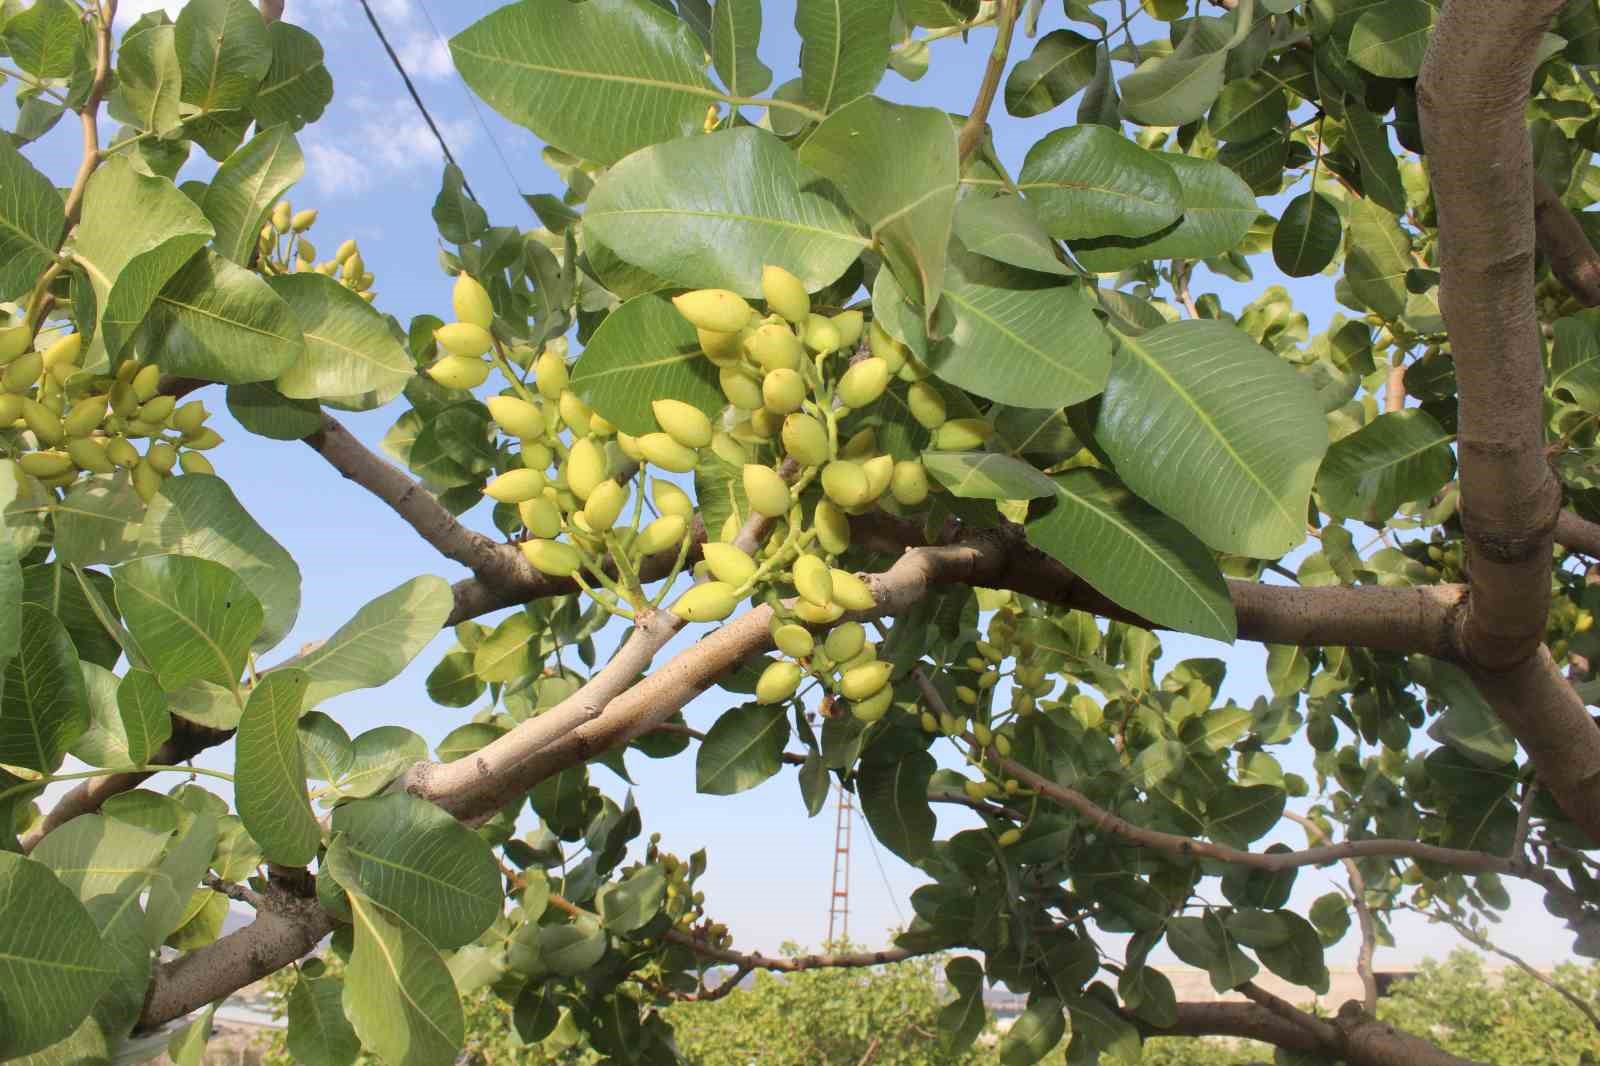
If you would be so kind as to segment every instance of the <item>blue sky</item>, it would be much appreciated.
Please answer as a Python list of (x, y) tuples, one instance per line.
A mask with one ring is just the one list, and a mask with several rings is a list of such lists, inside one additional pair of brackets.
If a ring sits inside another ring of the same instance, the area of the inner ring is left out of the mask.
[[(377, 305), (405, 322), (420, 312), (448, 316), (450, 283), (437, 266), (438, 238), (429, 215), (442, 158), (354, 0), (288, 0), (286, 18), (315, 32), (324, 43), (336, 98), (320, 123), (300, 134), (307, 175), (291, 195), (296, 207), (318, 207), (321, 216), (311, 236), (321, 250), (355, 236), (376, 279)], [(807, 821), (792, 770), (732, 799), (696, 795), (692, 752), (663, 763), (629, 756), (647, 832), (662, 831), (666, 846), (684, 855), (702, 845), (709, 849), (710, 870), (703, 882), (712, 915), (730, 925), (740, 946), (772, 951), (786, 938), (814, 945), (825, 936), (834, 810)], [(268, 663), (332, 632), (362, 603), (422, 572), (459, 580), (465, 572), (435, 554), (375, 498), (352, 488), (306, 446), (255, 438), (229, 420), (218, 389), (204, 395), (229, 443), (210, 455), (248, 509), (298, 559), (305, 579), (299, 624)], [(444, 40), (499, 5), (488, 0), (372, 0), (374, 8), (495, 225), (537, 226), (519, 192), (562, 192), (557, 176), (541, 162), (537, 138), (473, 102), (453, 70)], [(422, 681), (452, 640), (445, 633), (396, 680), (380, 690), (347, 694), (324, 706), (353, 734), (380, 724), (405, 724), (434, 743), (471, 714), (431, 704)], [(870, 841), (858, 821), (852, 874), (851, 935), (875, 947), (911, 915), (907, 897), (922, 875)], [(994, 34), (982, 28), (965, 47), (958, 38), (934, 43), (930, 73), (915, 84), (889, 72), (880, 91), (891, 99), (966, 113)], [(1216, 291), (1235, 312), (1269, 283), (1287, 283), (1316, 330), (1334, 310), (1329, 279), (1287, 282), (1265, 257), (1256, 257), (1257, 281), (1243, 287), (1200, 271), (1194, 292)], [(1247, 704), (1265, 688), (1262, 648), (1165, 635), (1165, 662), (1201, 655), (1225, 658), (1231, 668), (1223, 694)], [(1567, 957), (1570, 941), (1533, 894), (1512, 886), (1517, 949), (1538, 962)], [(1075, 101), (1031, 120), (1011, 120), (996, 103), (997, 149), (1014, 173), (1032, 142), (1074, 119)], [(1402, 916), (1394, 922), (1400, 947), (1379, 950), (1378, 966), (1399, 967), (1458, 945), (1451, 932)], [(796, 71), (792, 0), (766, 3), (762, 56), (780, 84)], [(37, 165), (65, 185), (77, 163), (77, 126), (64, 123), (27, 152)], [(375, 447), (403, 406), (340, 418), (369, 445)], [(689, 721), (702, 729), (739, 700), (713, 691), (689, 706)], [(1295, 902), (1305, 903), (1329, 889), (1331, 874), (1305, 870), (1299, 880)], [(123, 0), (123, 19), (159, 6), (176, 13), (181, 1)], [(627, 786), (599, 767), (594, 781), (619, 800)], [(1353, 935), (1330, 952), (1330, 964), (1348, 964), (1356, 949)], [(231, 769), (231, 747), (205, 754), (205, 765)], [(1061, 24), (1060, 4), (1048, 3), (1040, 34)], [(199, 156), (184, 176), (208, 178), (215, 165)], [(971, 822), (941, 810), (942, 836)], [(478, 507), (466, 519), (489, 531), (488, 507)], [(1141, 19), (1135, 26), (1145, 40), (1162, 29)], [(1019, 33), (1013, 63), (1033, 48)], [(601, 654), (617, 638), (615, 627), (601, 636)], [(1285, 758), (1286, 768), (1310, 774), (1309, 765)]]

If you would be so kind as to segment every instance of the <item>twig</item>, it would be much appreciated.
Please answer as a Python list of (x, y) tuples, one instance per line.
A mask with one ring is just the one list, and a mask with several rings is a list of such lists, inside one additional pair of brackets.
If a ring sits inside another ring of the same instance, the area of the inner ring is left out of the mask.
[(215, 876), (207, 876), (202, 883), (208, 888), (233, 900), (247, 904), (258, 911), (265, 905), (263, 897), (246, 886), (237, 883), (225, 881)]
[(1527, 859), (1526, 847), (1531, 824), (1532, 808), (1539, 791), (1538, 780), (1530, 780), (1526, 786), (1519, 805), (1517, 821), (1512, 845), (1508, 857), (1513, 861), (1523, 861)]
[(1260, 1006), (1306, 1030), (1324, 1043), (1337, 1044), (1339, 1039), (1338, 1030), (1332, 1025), (1298, 1008), (1262, 988), (1252, 980), (1239, 986), (1237, 991)]
[(975, 102), (959, 133), (958, 142), (959, 159), (964, 162), (977, 147), (983, 136), (989, 113), (997, 93), (1010, 51), (1020, 0), (998, 0), (998, 14), (997, 37), (988, 60)]
[(1404, 379), (1406, 369), (1403, 363), (1396, 362), (1389, 370), (1386, 382), (1385, 393), (1385, 411), (1390, 413), (1404, 410), (1406, 395)]
[(85, 188), (100, 159), (99, 151), (98, 112), (109, 82), (111, 67), (111, 33), (118, 0), (98, 0), (96, 5), (97, 23), (95, 34), (96, 48), (96, 71), (87, 97), (79, 112), (82, 129), (83, 155), (78, 172), (65, 200), (66, 227), (63, 231), (63, 237), (77, 222), (81, 213)]
[[(1353, 858), (1341, 859), (1349, 881), (1353, 906), (1356, 911), (1362, 939), (1356, 966), (1364, 991), (1363, 1006), (1370, 1015), (1377, 1009), (1378, 990), (1373, 964), (1377, 937), (1376, 926), (1371, 910), (1365, 899), (1366, 882)], [(1303, 827), (1309, 836), (1325, 843), (1329, 840), (1327, 835), (1317, 823), (1295, 812), (1286, 811), (1284, 815)]]
[(1193, 262), (1174, 258), (1171, 265), (1171, 276), (1174, 292), (1187, 313), (1190, 319), (1197, 319), (1201, 317), (1190, 291), (1190, 282), (1194, 267)]

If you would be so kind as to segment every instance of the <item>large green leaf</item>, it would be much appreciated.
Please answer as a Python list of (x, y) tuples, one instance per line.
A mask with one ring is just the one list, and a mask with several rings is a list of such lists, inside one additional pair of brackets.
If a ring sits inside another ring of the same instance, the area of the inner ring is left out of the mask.
[(76, 60), (84, 59), (85, 28), (78, 8), (68, 0), (41, 0), (23, 11), (9, 5), (4, 30), (4, 44), (16, 66), (26, 73), (38, 78), (63, 79), (72, 76)]
[(1061, 1001), (1050, 996), (1041, 996), (1031, 1000), (999, 1040), (998, 1057), (1002, 1066), (1031, 1066), (1044, 1060), (1059, 1043), (1065, 1031), (1065, 1015)]
[(622, 880), (603, 886), (597, 895), (596, 902), (604, 924), (607, 928), (624, 935), (640, 929), (654, 921), (666, 900), (666, 878), (660, 865), (645, 865)]
[(1264, 75), (1238, 79), (1224, 86), (1207, 117), (1208, 128), (1217, 139), (1233, 142), (1253, 141), (1283, 127), (1288, 113), (1288, 97), (1280, 79)]
[(206, 189), (201, 208), (216, 230), (214, 249), (222, 257), (241, 266), (248, 266), (254, 255), (263, 221), (273, 205), (304, 174), (304, 160), (300, 149), (288, 125), (279, 125), (262, 131), (230, 155), (222, 164)]
[(721, 98), (703, 72), (703, 48), (687, 24), (647, 0), (590, 0), (584, 4), (556, 3), (504, 5), (451, 39), (450, 48), (458, 70), (474, 92), (510, 120), (528, 128), (552, 146), (584, 159), (610, 165), (636, 149), (700, 131), (708, 105)]
[(781, 705), (770, 706), (751, 703), (726, 712), (709, 730), (697, 753), (696, 766), (696, 789), (702, 794), (731, 795), (753, 788), (774, 775), (781, 766), (781, 757), (790, 732), (786, 708)]
[(140, 553), (191, 556), (219, 563), (233, 571), (261, 604), (264, 621), (253, 645), (258, 652), (274, 646), (292, 629), (299, 611), (301, 578), (299, 569), (291, 555), (266, 532), (242, 506), (226, 482), (212, 475), (192, 474), (166, 479), (158, 495), (150, 502), (140, 534)]
[(0, 663), (18, 654), (21, 632), (20, 610), (25, 597), (25, 583), (16, 546), (8, 536), (0, 536)]
[(1139, 1031), (1135, 1024), (1093, 995), (1069, 996), (1066, 1003), (1070, 1018), (1071, 1038), (1068, 1055), (1068, 1062), (1094, 1062), (1099, 1055), (1109, 1055), (1112, 1061), (1135, 1064), (1142, 1057)]
[(1416, 77), (1420, 72), (1435, 17), (1434, 7), (1423, 0), (1387, 0), (1366, 9), (1355, 22), (1351, 30), (1348, 50), (1349, 60), (1377, 77), (1403, 79)]
[(1358, 431), (1337, 441), (1329, 449), (1316, 478), (1316, 489), (1324, 509), (1337, 516), (1357, 518), (1380, 527), (1404, 502), (1429, 499), (1451, 476), (1455, 469), (1455, 457), (1451, 445), (1455, 435), (1443, 429), (1432, 416), (1417, 408), (1385, 413)]
[(91, 663), (81, 663), (89, 718), (87, 729), (71, 744), (70, 755), (92, 766), (106, 768), (126, 768), (143, 762), (132, 758), (130, 739), (126, 733), (118, 704), (118, 678), (107, 669)]
[(921, 460), (929, 473), (955, 497), (974, 499), (1005, 500), (1031, 499), (1054, 494), (1052, 480), (1030, 464), (1014, 457), (994, 452), (932, 452), (923, 453)]
[(303, 670), (312, 678), (304, 705), (309, 709), (331, 697), (351, 690), (380, 686), (395, 677), (439, 632), (453, 604), (450, 585), (441, 578), (421, 575), (365, 604), (354, 617), (314, 650), (289, 662), (294, 668)]
[[(120, 352), (136, 331), (162, 287), (213, 235), (213, 228), (198, 206), (168, 179), (140, 173), (125, 152), (111, 157), (97, 167), (86, 188), (82, 218), (67, 248), (93, 288), (97, 321), (95, 345), (114, 355)], [(129, 212), (128, 204), (140, 205), (137, 211)]]
[(950, 259), (943, 297), (955, 318), (949, 335), (932, 347), (927, 362), (937, 376), (968, 391), (1017, 407), (1058, 408), (1090, 398), (1103, 390), (1111, 367), (1111, 342), (1081, 285), (976, 256), (957, 248)]
[(500, 914), (504, 900), (497, 863), (486, 841), (439, 807), (403, 792), (343, 804), (335, 810), (332, 826), (341, 835), (349, 865), (340, 882), (392, 912), (406, 915), (415, 930), (442, 951), (470, 943)]
[(1236, 174), (1214, 161), (1167, 152), (1160, 159), (1175, 171), (1182, 191), (1183, 216), (1167, 228), (1140, 239), (1115, 237), (1073, 242), (1072, 249), (1085, 269), (1103, 273), (1116, 272), (1149, 260), (1174, 258), (1201, 259), (1221, 255), (1238, 247), (1259, 214), (1253, 192)]
[(134, 560), (117, 568), (114, 574), (116, 601), (138, 646), (168, 693), (198, 679), (228, 688), (235, 686), (244, 668), (251, 644), (261, 629), (263, 615), (260, 603), (241, 579), (226, 566), (202, 558), (183, 556), (158, 556)]
[(181, 100), (203, 112), (227, 111), (247, 106), (271, 64), (271, 45), (266, 24), (256, 6), (248, 0), (190, 0), (177, 15), (175, 41), (182, 77)]
[(798, 0), (794, 25), (802, 43), (800, 58), (802, 92), (808, 101), (827, 113), (875, 89), (885, 70), (890, 54), (890, 29), (894, 6), (892, 0)]
[(101, 936), (82, 902), (41, 863), (16, 854), (0, 852), (0, 1058), (9, 1059), (37, 1051), (69, 1036), (86, 1017), (116, 971), (104, 957)]
[(1029, 270), (1071, 277), (1075, 271), (1058, 257), (1056, 247), (1043, 227), (1032, 202), (1013, 195), (991, 197), (968, 196), (958, 203), (954, 226), (955, 234), (971, 253)]
[(1207, 970), (1214, 989), (1220, 993), (1235, 988), (1254, 977), (1260, 968), (1240, 950), (1237, 940), (1226, 930), (1220, 918), (1209, 912), (1204, 917), (1171, 917), (1166, 922), (1166, 939), (1173, 952), (1184, 962)]
[(1146, 150), (1118, 132), (1099, 125), (1078, 125), (1056, 130), (1037, 142), (1029, 151), (1019, 176), (1018, 187), (1036, 207), (1041, 221), (1053, 237), (1078, 240), (1112, 236), (1144, 237), (1172, 226), (1184, 213), (1184, 190), (1166, 154)]
[(1098, 67), (1097, 56), (1098, 42), (1070, 30), (1058, 29), (1047, 34), (1039, 40), (1031, 56), (1013, 67), (1006, 81), (1004, 98), (1007, 111), (1014, 116), (1028, 117), (1051, 110), (1093, 82)]
[(55, 562), (26, 567), (23, 571), (22, 603), (35, 603), (51, 612), (65, 627), (81, 659), (110, 669), (122, 655), (120, 645), (96, 614), (96, 606), (83, 588), (88, 584), (102, 604), (111, 604), (113, 597), (112, 580), (106, 573), (91, 570), (82, 572), (83, 582), (71, 569)]
[(229, 385), (276, 379), (301, 359), (306, 347), (302, 331), (287, 303), (260, 276), (206, 250), (173, 276), (157, 295), (144, 326), (143, 342), (165, 372)]
[(1306, 379), (1230, 323), (1194, 319), (1158, 327), (1136, 338), (1124, 338), (1102, 404), (1095, 435), (1129, 488), (1179, 521), (1217, 551), (1274, 559), (1303, 541), (1310, 488), (1328, 441), (1322, 408)]
[(984, 975), (981, 963), (969, 956), (959, 956), (945, 965), (946, 986), (956, 991), (956, 998), (941, 1008), (938, 1017), (941, 1047), (948, 1052), (958, 1052), (970, 1047), (984, 1029), (988, 1019), (983, 1000)]
[(1448, 709), (1429, 726), (1429, 737), (1453, 749), (1478, 766), (1490, 769), (1502, 768), (1516, 756), (1516, 742), (1505, 723), (1498, 717), (1466, 673), (1457, 666), (1437, 660), (1417, 656), (1408, 661), (1409, 674), (1427, 689), (1429, 696), (1445, 704)]
[(90, 477), (76, 482), (53, 510), (56, 536), (55, 546), (57, 561), (70, 565), (115, 564), (126, 561), (139, 553), (139, 534), (147, 506), (133, 488), (129, 474), (120, 472), (116, 475)]
[(1181, 49), (1167, 56), (1151, 58), (1121, 79), (1118, 86), (1122, 95), (1121, 114), (1130, 121), (1151, 126), (1180, 126), (1201, 118), (1218, 97), (1226, 77), (1227, 53), (1223, 51), (1194, 53)]
[(89, 726), (90, 716), (80, 662), (65, 628), (48, 610), (28, 602), (20, 610), (21, 633), (17, 654), (5, 664), (0, 699), (0, 762), (47, 773), (56, 770), (67, 750)]
[(665, 294), (651, 293), (630, 299), (606, 318), (591, 337), (571, 376), (571, 387), (587, 403), (624, 432), (638, 435), (658, 430), (650, 403), (666, 395), (693, 405), (714, 418), (727, 403), (715, 379), (714, 368), (701, 351), (695, 329), (681, 316)]
[(1052, 506), (1031, 508), (1026, 527), (1029, 540), (1117, 604), (1163, 626), (1230, 642), (1237, 634), (1237, 621), (1227, 586), (1210, 551), (1181, 524), (1149, 506), (1104, 471), (1084, 467), (1052, 477), (1056, 497)]
[(321, 399), (351, 410), (366, 410), (384, 405), (397, 397), (416, 371), (403, 344), (391, 333), (386, 318), (356, 293), (330, 277), (310, 271), (270, 278), (270, 288), (285, 300), (304, 333), (305, 347), (297, 362), (279, 377), (275, 383), (280, 394), (291, 399)]
[(350, 760), (337, 784), (340, 794), (350, 798), (360, 798), (376, 794), (411, 764), (428, 760), (428, 746), (425, 740), (410, 730), (397, 726), (379, 726), (357, 736), (352, 742)]
[(116, 699), (130, 762), (139, 765), (147, 763), (171, 736), (172, 722), (164, 692), (154, 674), (144, 669), (130, 668), (117, 685)]
[(1394, 214), (1371, 199), (1363, 198), (1349, 203), (1348, 214), (1349, 232), (1344, 280), (1357, 299), (1385, 319), (1396, 320), (1405, 314), (1409, 294), (1405, 285), (1405, 274), (1416, 265), (1411, 256), (1411, 239), (1398, 223)]
[(860, 768), (858, 782), (859, 802), (875, 837), (898, 856), (913, 863), (926, 854), (932, 842), (936, 821), (928, 800), (929, 782), (938, 765), (931, 754), (920, 750), (907, 753), (892, 761), (864, 763)]
[(584, 218), (584, 231), (629, 263), (680, 285), (730, 289), (749, 297), (761, 296), (762, 267), (776, 264), (795, 274), (811, 290), (820, 289), (837, 279), (868, 245), (853, 221), (783, 143), (770, 133), (749, 126), (671, 141), (635, 153), (612, 168), (591, 192)]
[(715, 69), (729, 91), (736, 96), (753, 96), (767, 89), (771, 85), (772, 71), (761, 62), (757, 53), (761, 32), (761, 0), (716, 0), (712, 23), (712, 54)]
[(1388, 130), (1378, 117), (1354, 101), (1346, 101), (1344, 118), (1347, 134), (1345, 144), (1358, 158), (1361, 168), (1361, 189), (1365, 196), (1394, 214), (1404, 214), (1407, 209), (1406, 195), (1396, 159), (1390, 147)]
[(383, 910), (364, 895), (346, 841), (337, 837), (326, 853), (325, 868), (348, 894), (354, 929), (354, 944), (345, 977), (343, 1007), (363, 1047), (377, 1054), (388, 1066), (444, 1066), (453, 1063), (464, 1041), (464, 1022), (459, 996), (448, 968), (437, 952), (418, 931), (398, 916)]
[(945, 112), (890, 103), (874, 97), (863, 97), (833, 113), (810, 135), (800, 153), (801, 161), (836, 184), (850, 208), (868, 223), (872, 235), (903, 288), (929, 319), (942, 291), (947, 251), (951, 235), (959, 180), (956, 129)]
[(264, 675), (253, 689), (240, 720), (236, 743), (235, 800), (239, 815), (268, 860), (288, 866), (303, 866), (316, 856), (321, 832), (307, 797), (305, 768), (297, 727), (310, 677), (298, 670), (278, 670)]
[(360, 1051), (360, 1041), (343, 1010), (344, 978), (321, 969), (302, 964), (288, 999), (286, 1044), (293, 1061), (313, 1066), (352, 1066)]
[(1214, 839), (1239, 848), (1246, 848), (1281, 823), (1287, 796), (1282, 788), (1268, 784), (1244, 786), (1228, 784), (1206, 800), (1206, 832)]
[(1274, 262), (1289, 277), (1305, 277), (1318, 274), (1332, 262), (1338, 251), (1343, 238), (1343, 222), (1336, 205), (1324, 195), (1314, 192), (1306, 192), (1291, 200), (1284, 209), (1273, 234), (1272, 245)]
[(1588, 410), (1600, 409), (1600, 311), (1586, 310), (1557, 320), (1553, 323), (1554, 340), (1549, 350), (1549, 386), (1552, 392), (1564, 393)]
[(265, 129), (284, 122), (296, 129), (319, 118), (334, 94), (332, 79), (325, 66), (322, 46), (312, 34), (300, 27), (280, 20), (268, 26), (271, 45), (271, 63), (249, 106), (258, 128)]
[(27, 292), (52, 261), (65, 225), (62, 200), (53, 183), (15, 149), (8, 137), (0, 146), (0, 298), (10, 299)]

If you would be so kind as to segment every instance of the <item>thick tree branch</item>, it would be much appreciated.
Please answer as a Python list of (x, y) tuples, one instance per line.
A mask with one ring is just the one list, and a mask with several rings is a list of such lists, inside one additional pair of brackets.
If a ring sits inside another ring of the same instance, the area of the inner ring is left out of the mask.
[(1017, 16), (1021, 0), (998, 0), (997, 37), (990, 54), (975, 102), (958, 135), (959, 160), (965, 161), (981, 142), (987, 125), (987, 119), (997, 93), (1009, 55)]
[(1600, 306), (1600, 257), (1578, 220), (1562, 201), (1559, 194), (1541, 178), (1536, 177), (1534, 183), (1534, 209), (1538, 248), (1545, 256), (1553, 273), (1579, 302), (1588, 307)]
[(1570, 511), (1563, 510), (1558, 517), (1554, 539), (1569, 550), (1600, 560), (1600, 525), (1582, 518)]

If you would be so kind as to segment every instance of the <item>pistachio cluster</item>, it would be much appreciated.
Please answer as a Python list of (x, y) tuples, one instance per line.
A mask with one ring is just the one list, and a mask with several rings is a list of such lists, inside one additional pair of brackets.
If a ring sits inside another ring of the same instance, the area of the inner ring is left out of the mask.
[(370, 303), (377, 295), (373, 289), (374, 275), (367, 269), (355, 239), (346, 239), (340, 244), (332, 258), (318, 262), (316, 248), (304, 234), (315, 224), (319, 213), (313, 207), (295, 212), (290, 201), (282, 200), (275, 204), (258, 236), (258, 267), (266, 274), (296, 273), (310, 271), (332, 277)]

